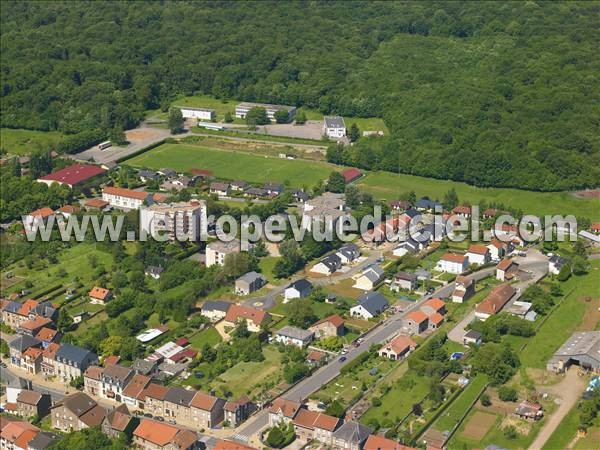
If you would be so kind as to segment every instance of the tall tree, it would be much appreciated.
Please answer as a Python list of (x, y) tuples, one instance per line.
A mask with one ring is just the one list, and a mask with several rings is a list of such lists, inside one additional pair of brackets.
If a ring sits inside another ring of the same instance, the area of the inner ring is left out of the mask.
[(353, 122), (348, 132), (348, 137), (351, 143), (352, 142), (357, 142), (360, 137), (360, 130), (357, 124)]
[(183, 132), (184, 119), (181, 110), (177, 108), (171, 108), (169, 114), (168, 123), (171, 133), (175, 134)]

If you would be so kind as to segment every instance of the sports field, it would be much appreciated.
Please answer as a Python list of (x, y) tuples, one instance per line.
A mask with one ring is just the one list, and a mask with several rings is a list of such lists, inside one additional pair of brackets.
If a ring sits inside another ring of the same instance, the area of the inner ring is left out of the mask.
[(573, 215), (583, 217), (587, 217), (593, 220), (600, 220), (600, 198), (592, 199), (577, 199), (567, 192), (537, 192), (503, 188), (479, 188), (464, 183), (445, 180), (441, 180), (388, 172), (371, 172), (358, 181), (359, 186), (371, 193), (377, 198), (388, 200), (395, 200), (402, 193), (414, 190), (418, 198), (424, 196), (428, 196), (433, 199), (443, 200), (444, 195), (449, 189), (454, 188), (460, 201), (476, 204), (484, 200), (489, 203), (496, 202), (521, 210), (526, 214), (541, 215), (550, 214)]
[(2, 149), (11, 154), (24, 155), (29, 154), (33, 151), (39, 149), (49, 149), (56, 145), (64, 136), (58, 132), (50, 132), (31, 130), (2, 128), (0, 131), (0, 145)]
[(165, 144), (126, 161), (127, 165), (156, 169), (167, 167), (180, 171), (188, 171), (192, 168), (200, 168), (212, 170), (216, 177), (233, 180), (238, 179), (256, 183), (262, 183), (268, 181), (283, 183), (288, 182), (291, 187), (312, 187), (317, 183), (327, 179), (332, 170), (340, 170), (339, 166), (335, 166), (324, 162), (319, 162), (296, 159), (291, 160), (275, 157), (223, 150), (187, 144)]

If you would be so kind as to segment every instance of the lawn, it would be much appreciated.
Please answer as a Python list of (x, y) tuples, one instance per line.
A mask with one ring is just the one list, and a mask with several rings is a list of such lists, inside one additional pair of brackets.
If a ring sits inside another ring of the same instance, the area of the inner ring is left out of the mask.
[(578, 199), (566, 192), (550, 192), (546, 193), (502, 188), (478, 188), (465, 183), (386, 172), (371, 172), (359, 181), (358, 185), (378, 198), (389, 200), (397, 199), (400, 194), (412, 190), (416, 192), (417, 197), (428, 196), (434, 199), (441, 200), (449, 189), (454, 188), (460, 201), (475, 204), (484, 199), (488, 202), (498, 202), (517, 209), (521, 209), (526, 214), (542, 215), (549, 214), (573, 215), (587, 217), (593, 220), (600, 220), (600, 199)]
[[(389, 131), (383, 120), (383, 119), (375, 117), (367, 118), (361, 118), (344, 116), (344, 121), (348, 130), (354, 122), (356, 123), (362, 133), (364, 131), (382, 131), (386, 134), (389, 134)], [(308, 120), (323, 120), (323, 114), (317, 110), (303, 107), (299, 108), (299, 110), (305, 113)]]
[(201, 331), (196, 333), (189, 338), (191, 346), (197, 350), (200, 351), (206, 343), (207, 344), (212, 347), (213, 347), (222, 341), (219, 333), (215, 328), (211, 326)]
[[(341, 312), (336, 309), (335, 305), (323, 302), (318, 302), (314, 301), (309, 298), (305, 298), (301, 300), (311, 305), (316, 316), (320, 319)], [(281, 300), (277, 300), (278, 304), (273, 308), (269, 310), (269, 312), (276, 315), (285, 316), (282, 320), (278, 322), (274, 325), (273, 329), (277, 330), (289, 324), (289, 318), (287, 315), (287, 304), (283, 304)]]
[(283, 281), (281, 279), (277, 279), (273, 274), (273, 270), (276, 263), (281, 257), (268, 256), (260, 259), (259, 264), (260, 272), (267, 278), (270, 283), (275, 284), (279, 284)]
[[(217, 116), (216, 120), (220, 122), (223, 120), (225, 113), (229, 112), (235, 120), (235, 107), (239, 102), (236, 100), (231, 100), (217, 99), (208, 95), (197, 94), (199, 95), (188, 96), (179, 98), (172, 102), (172, 106), (186, 106), (200, 108), (205, 108), (214, 109)], [(241, 119), (236, 119), (240, 123), (246, 123)]]
[(526, 367), (545, 369), (546, 363), (551, 356), (581, 324), (587, 308), (586, 303), (581, 301), (582, 297), (589, 296), (596, 299), (600, 297), (600, 283), (598, 283), (600, 267), (600, 260), (593, 260), (589, 273), (583, 276), (573, 276), (562, 285), (563, 292), (567, 294), (559, 306), (555, 308), (551, 314), (528, 342), (527, 346), (522, 350), (519, 356), (522, 364)]
[(296, 159), (290, 160), (266, 156), (259, 156), (248, 153), (234, 152), (187, 144), (165, 144), (126, 161), (128, 165), (157, 169), (163, 167), (169, 167), (181, 171), (187, 171), (195, 167), (201, 167), (212, 171), (219, 178), (232, 179), (242, 179), (249, 182), (262, 183), (269, 181), (284, 183), (297, 187), (312, 186), (326, 179), (333, 170), (339, 170), (339, 167), (326, 163)]
[(51, 131), (43, 131), (19, 129), (0, 128), (0, 147), (10, 154), (24, 155), (29, 154), (34, 150), (39, 149), (50, 149), (63, 139), (62, 133)]
[(467, 412), (487, 382), (487, 377), (484, 375), (476, 375), (463, 391), (445, 411), (436, 421), (433, 425), (434, 428), (442, 432), (446, 431), (450, 431), (456, 426), (459, 421)]

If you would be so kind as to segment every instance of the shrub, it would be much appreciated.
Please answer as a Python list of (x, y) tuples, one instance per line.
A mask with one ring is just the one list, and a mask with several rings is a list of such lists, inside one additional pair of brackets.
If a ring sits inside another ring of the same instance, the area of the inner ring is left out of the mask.
[(501, 386), (498, 390), (498, 394), (499, 398), (503, 401), (513, 401), (511, 402), (517, 401), (518, 397), (517, 391), (513, 388), (508, 387), (504, 386)]
[(480, 399), (481, 404), (486, 407), (491, 405), (492, 403), (490, 397), (487, 393), (483, 393)]

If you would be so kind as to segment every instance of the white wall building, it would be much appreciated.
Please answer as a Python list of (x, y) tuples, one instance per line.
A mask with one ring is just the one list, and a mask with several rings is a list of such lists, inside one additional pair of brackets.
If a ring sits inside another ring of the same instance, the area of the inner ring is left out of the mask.
[(218, 265), (223, 266), (225, 262), (226, 255), (235, 253), (239, 253), (241, 250), (241, 242), (236, 239), (229, 242), (216, 241), (211, 243), (207, 245), (206, 250), (206, 267), (210, 267), (214, 265)]
[(296, 108), (292, 106), (282, 105), (278, 105), (258, 103), (242, 102), (236, 106), (235, 112), (236, 118), (244, 118), (249, 111), (254, 108), (263, 108), (266, 110), (268, 118), (273, 121), (275, 120), (274, 115), (277, 111), (282, 110), (287, 111), (289, 119), (293, 118), (296, 112)]
[(467, 256), (451, 253), (447, 253), (439, 260), (435, 268), (440, 271), (458, 274), (465, 272), (468, 268), (469, 260)]
[(323, 124), (323, 134), (330, 138), (335, 139), (340, 139), (346, 136), (346, 126), (343, 117), (339, 116), (325, 116)]
[(152, 202), (152, 194), (144, 191), (136, 191), (128, 189), (115, 187), (104, 187), (102, 194), (102, 199), (107, 202), (113, 207), (125, 210), (139, 209), (144, 203), (151, 204)]
[(275, 338), (276, 342), (282, 343), (286, 345), (294, 345), (302, 348), (308, 345), (312, 340), (315, 333), (292, 326), (286, 326), (281, 329), (275, 333)]
[(140, 215), (140, 229), (153, 236), (160, 235), (165, 235), (169, 237), (169, 240), (184, 239), (189, 235), (189, 239), (199, 240), (202, 234), (206, 235), (207, 231), (207, 215), (205, 202), (200, 200), (192, 200), (189, 202), (185, 202), (166, 204), (154, 204), (148, 207), (141, 208)]
[(214, 120), (216, 116), (215, 110), (206, 108), (197, 108), (184, 106), (176, 106), (176, 108), (180, 109), (182, 113), (183, 118), (187, 119), (190, 118), (194, 118), (202, 120)]

